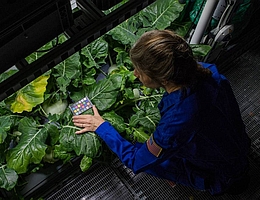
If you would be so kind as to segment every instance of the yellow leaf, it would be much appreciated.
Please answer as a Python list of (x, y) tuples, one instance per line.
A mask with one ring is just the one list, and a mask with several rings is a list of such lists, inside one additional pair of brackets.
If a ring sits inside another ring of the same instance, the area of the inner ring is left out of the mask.
[(21, 112), (26, 111), (29, 112), (33, 110), (31, 109), (44, 101), (44, 92), (46, 91), (47, 81), (49, 79), (49, 75), (44, 75), (39, 77), (21, 89), (16, 93), (16, 96), (14, 102), (11, 103), (11, 111), (14, 113), (23, 113)]

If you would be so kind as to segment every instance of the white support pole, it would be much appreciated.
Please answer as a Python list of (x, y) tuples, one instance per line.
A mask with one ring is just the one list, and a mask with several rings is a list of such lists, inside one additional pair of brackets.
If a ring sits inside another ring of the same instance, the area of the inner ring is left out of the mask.
[(209, 23), (211, 20), (213, 14), (217, 5), (219, 0), (207, 0), (207, 1), (201, 15), (197, 25), (191, 39), (190, 44), (199, 44)]

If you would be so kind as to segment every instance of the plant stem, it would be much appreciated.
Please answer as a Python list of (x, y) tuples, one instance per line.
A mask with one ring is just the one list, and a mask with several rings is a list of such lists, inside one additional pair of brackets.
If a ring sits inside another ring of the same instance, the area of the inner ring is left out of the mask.
[(98, 70), (105, 76), (107, 77), (107, 75), (103, 70), (99, 68)]
[(110, 62), (110, 66), (114, 65), (113, 64), (113, 62), (110, 54), (108, 54), (109, 62)]

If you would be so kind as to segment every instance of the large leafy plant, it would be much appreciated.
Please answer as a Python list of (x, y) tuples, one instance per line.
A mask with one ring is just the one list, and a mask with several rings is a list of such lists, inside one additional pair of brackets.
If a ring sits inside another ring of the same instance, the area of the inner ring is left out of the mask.
[[(139, 36), (147, 30), (173, 28), (184, 34), (186, 25), (182, 23), (176, 23), (184, 7), (175, 0), (158, 0), (153, 4), (146, 8), (76, 53), (8, 98), (0, 104), (0, 147), (1, 151), (0, 156), (1, 163), (0, 168), (0, 187), (11, 191), (16, 185), (20, 175), (31, 173), (46, 163), (52, 163), (62, 159), (64, 163), (75, 157), (82, 157), (80, 166), (83, 172), (90, 167), (93, 161), (104, 161), (109, 157), (105, 146), (95, 133), (91, 132), (76, 136), (75, 131), (79, 129), (73, 126), (71, 113), (67, 106), (72, 102), (77, 101), (86, 96), (96, 105), (103, 117), (114, 125), (120, 134), (132, 142), (136, 141), (144, 142), (155, 129), (160, 117), (157, 107), (164, 90), (152, 90), (141, 85), (133, 74), (133, 68), (127, 52)], [(194, 51), (199, 55), (205, 55), (210, 49), (206, 46), (194, 46)], [(27, 58), (28, 62), (32, 62), (43, 54), (41, 50), (34, 53)], [(2, 81), (16, 71), (14, 70), (1, 75), (0, 80)], [(115, 71), (107, 73), (107, 66), (116, 65)], [(50, 49), (54, 42), (50, 42), (41, 49)], [(64, 42), (67, 38), (61, 35), (58, 42)]]

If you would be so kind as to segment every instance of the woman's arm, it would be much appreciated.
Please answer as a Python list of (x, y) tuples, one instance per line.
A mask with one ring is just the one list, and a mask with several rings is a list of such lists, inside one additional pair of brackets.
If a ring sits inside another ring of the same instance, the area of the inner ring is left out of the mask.
[(126, 166), (133, 170), (134, 174), (143, 171), (151, 166), (162, 162), (167, 159), (164, 155), (163, 150), (160, 146), (156, 144), (152, 137), (146, 142), (142, 144), (135, 145), (123, 138), (114, 128), (110, 123), (105, 121), (99, 114), (97, 108), (93, 106), (94, 115), (83, 115), (73, 116), (73, 121), (76, 126), (82, 127), (82, 130), (76, 132), (76, 134), (81, 134), (89, 131), (96, 132), (105, 142), (108, 146), (119, 158)]

